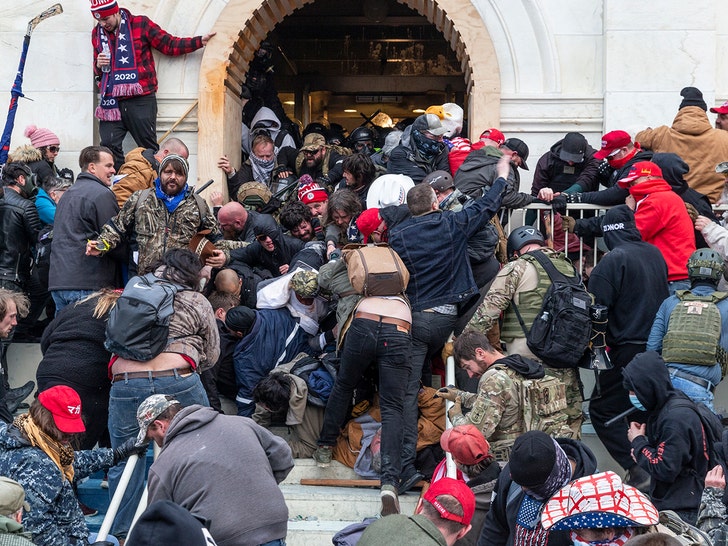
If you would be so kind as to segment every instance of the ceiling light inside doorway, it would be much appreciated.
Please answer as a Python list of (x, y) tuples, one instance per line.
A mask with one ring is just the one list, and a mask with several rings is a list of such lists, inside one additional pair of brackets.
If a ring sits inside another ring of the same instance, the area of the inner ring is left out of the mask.
[(358, 111), (355, 109), (345, 109), (344, 112), (347, 113), (355, 113)]

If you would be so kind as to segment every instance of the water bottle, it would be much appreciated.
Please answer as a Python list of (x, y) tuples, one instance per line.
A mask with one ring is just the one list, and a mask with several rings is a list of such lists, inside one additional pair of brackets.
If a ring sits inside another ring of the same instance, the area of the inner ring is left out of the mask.
[[(102, 45), (102, 52), (100, 53), (104, 54), (111, 62), (110, 50), (107, 42), (103, 42)], [(111, 65), (109, 61), (109, 64), (105, 65), (104, 64), (101, 68), (102, 72), (107, 73), (111, 71)]]

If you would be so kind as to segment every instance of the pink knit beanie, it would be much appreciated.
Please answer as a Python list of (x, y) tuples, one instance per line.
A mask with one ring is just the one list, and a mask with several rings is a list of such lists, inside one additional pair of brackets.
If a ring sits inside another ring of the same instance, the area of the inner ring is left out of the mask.
[(30, 139), (33, 147), (38, 148), (45, 146), (60, 145), (59, 139), (57, 135), (48, 129), (38, 127), (34, 125), (30, 125), (24, 130), (24, 135)]

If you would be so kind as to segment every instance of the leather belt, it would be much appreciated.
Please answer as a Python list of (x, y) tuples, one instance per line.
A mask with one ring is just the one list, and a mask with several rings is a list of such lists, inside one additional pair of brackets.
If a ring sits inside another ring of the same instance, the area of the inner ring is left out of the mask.
[(118, 381), (141, 378), (150, 378), (148, 379), (163, 377), (168, 377), (193, 373), (193, 369), (189, 366), (186, 367), (155, 371), (155, 370), (128, 372), (117, 373), (112, 376), (112, 383)]
[(404, 328), (409, 333), (411, 328), (411, 324), (404, 320), (392, 317), (384, 316), (376, 314), (369, 313), (361, 311), (357, 311), (354, 315), (354, 319), (364, 319), (382, 323), (395, 325), (399, 327)]
[(694, 383), (708, 390), (713, 393), (716, 387), (709, 381), (699, 377), (693, 375), (673, 367), (668, 367), (671, 374), (675, 376), (686, 380)]

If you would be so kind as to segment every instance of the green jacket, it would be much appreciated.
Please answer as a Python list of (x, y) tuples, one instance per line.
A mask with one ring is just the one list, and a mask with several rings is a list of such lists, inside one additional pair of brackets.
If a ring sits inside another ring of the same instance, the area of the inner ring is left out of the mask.
[(377, 520), (367, 527), (357, 545), (362, 546), (380, 546), (386, 544), (395, 544), (399, 546), (447, 546), (445, 538), (436, 526), (423, 515), (417, 515), (409, 516), (398, 514), (388, 516)]
[(19, 523), (9, 517), (0, 515), (0, 546), (34, 546), (30, 539), (31, 535), (23, 532), (23, 526)]

